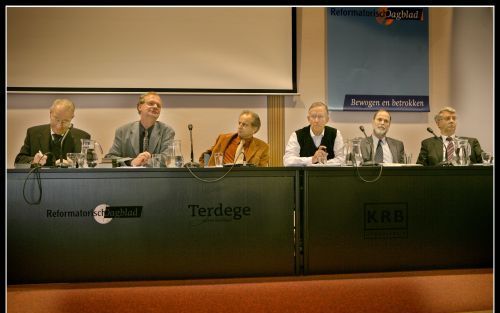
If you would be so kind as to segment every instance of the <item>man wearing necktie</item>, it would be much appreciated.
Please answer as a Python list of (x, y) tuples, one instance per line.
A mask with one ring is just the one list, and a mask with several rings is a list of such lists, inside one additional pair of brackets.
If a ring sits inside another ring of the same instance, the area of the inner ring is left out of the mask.
[[(441, 136), (428, 138), (422, 141), (417, 163), (426, 166), (431, 166), (449, 164), (454, 153), (453, 139), (457, 138), (456, 134), (457, 120), (456, 109), (449, 107), (443, 107), (434, 117), (436, 124), (440, 130)], [(459, 136), (468, 140), (471, 148), (471, 152), (470, 159), (471, 163), (482, 163), (481, 152), (482, 150), (478, 140), (476, 138)]]
[(253, 136), (260, 128), (261, 124), (260, 119), (257, 113), (247, 110), (243, 110), (240, 115), (238, 122), (238, 128), (236, 133), (229, 133), (219, 135), (214, 145), (208, 150), (201, 154), (199, 160), (200, 164), (204, 164), (204, 154), (208, 152), (211, 156), (208, 162), (208, 166), (215, 166), (215, 161), (214, 154), (218, 152), (223, 152), (223, 164), (233, 163), (238, 164), (251, 164), (256, 166), (265, 167), (269, 165), (269, 145), (263, 141)]
[[(166, 157), (169, 144), (171, 144), (175, 136), (175, 132), (170, 126), (158, 121), (163, 105), (160, 95), (155, 92), (151, 91), (140, 96), (137, 105), (137, 111), (140, 117), (139, 121), (128, 123), (120, 127), (116, 130), (113, 145), (105, 157), (110, 158), (131, 158), (126, 164), (132, 166), (143, 166), (147, 165), (153, 154), (162, 154)], [(160, 165), (164, 167), (165, 163)]]
[(391, 124), (391, 116), (389, 112), (385, 110), (379, 110), (373, 115), (372, 122), (373, 131), (371, 136), (362, 140), (361, 145), (362, 156), (364, 161), (370, 161), (372, 160), (376, 163), (404, 163), (404, 145), (402, 141), (392, 138), (386, 136), (388, 132)]
[(71, 100), (67, 99), (56, 99), (52, 104), (49, 111), (50, 123), (48, 124), (31, 127), (27, 130), (27, 134), (23, 145), (19, 153), (15, 159), (15, 164), (29, 163), (33, 166), (59, 166), (62, 158), (63, 164), (67, 164), (66, 154), (72, 152), (81, 152), (81, 139), (90, 139), (90, 134), (82, 130), (73, 127), (71, 122), (74, 118), (75, 106)]

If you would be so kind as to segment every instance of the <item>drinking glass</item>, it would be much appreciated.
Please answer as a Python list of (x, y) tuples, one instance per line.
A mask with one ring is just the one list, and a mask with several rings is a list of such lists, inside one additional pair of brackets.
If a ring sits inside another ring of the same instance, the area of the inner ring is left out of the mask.
[(77, 166), (78, 168), (82, 168), (84, 167), (86, 158), (84, 154), (80, 153), (76, 153)]
[(150, 160), (151, 162), (151, 167), (156, 168), (160, 168), (161, 166), (163, 155), (161, 154), (153, 154)]
[(173, 146), (169, 146), (166, 153), (165, 161), (165, 165), (168, 169), (169, 168), (175, 167), (174, 162), (175, 157), (174, 150)]
[(223, 167), (223, 153), (219, 152), (218, 152), (214, 154), (215, 164), (216, 167)]
[(352, 142), (349, 140), (347, 140), (344, 144), (343, 150), (345, 159), (344, 165), (347, 166), (351, 166), (353, 165), (352, 158)]
[(404, 153), (404, 164), (412, 164), (412, 153)]
[(68, 167), (70, 168), (74, 168), (78, 167), (78, 165), (77, 154), (80, 154), (78, 153), (67, 153), (66, 155), (68, 162)]
[(491, 153), (483, 151), (482, 153), (481, 151), (481, 156), (483, 163), (483, 165), (491, 165), (493, 160), (493, 157)]

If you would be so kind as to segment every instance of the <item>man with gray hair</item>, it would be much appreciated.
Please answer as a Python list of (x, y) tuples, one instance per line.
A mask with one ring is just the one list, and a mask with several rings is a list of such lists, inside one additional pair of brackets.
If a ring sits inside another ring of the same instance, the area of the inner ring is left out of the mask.
[[(425, 166), (431, 166), (449, 164), (454, 153), (453, 140), (457, 138), (455, 133), (457, 124), (457, 119), (456, 110), (450, 107), (443, 107), (434, 117), (436, 124), (440, 130), (441, 136), (436, 136), (426, 139), (421, 142), (421, 149), (417, 160), (417, 164), (421, 164)], [(470, 145), (471, 149), (470, 161), (473, 163), (482, 163), (481, 154), (482, 149), (477, 139), (476, 138), (464, 137), (460, 136), (460, 138), (467, 139)]]
[(200, 164), (204, 164), (204, 154), (211, 154), (210, 158), (208, 162), (208, 166), (215, 166), (215, 153), (219, 152), (223, 154), (223, 164), (233, 163), (238, 164), (251, 164), (255, 166), (266, 167), (269, 165), (269, 145), (265, 142), (252, 136), (260, 129), (261, 124), (260, 119), (257, 113), (247, 110), (243, 110), (239, 116), (237, 132), (233, 133), (228, 133), (219, 135), (214, 145), (200, 156), (199, 160)]
[(328, 107), (322, 102), (313, 102), (309, 108), (307, 118), (310, 125), (307, 126), (292, 133), (287, 144), (283, 158), (284, 166), (310, 166), (316, 164), (340, 165), (344, 164), (345, 160), (343, 149), (344, 145), (342, 136), (339, 130), (335, 128), (326, 125), (329, 120), (329, 116)]
[(23, 145), (19, 153), (15, 159), (15, 164), (31, 164), (31, 166), (63, 166), (69, 162), (66, 159), (66, 154), (72, 152), (81, 152), (81, 139), (90, 139), (90, 134), (82, 130), (73, 127), (71, 122), (74, 117), (75, 107), (74, 103), (68, 99), (56, 99), (52, 104), (50, 110), (50, 123), (31, 127), (27, 131), (26, 137)]
[[(151, 91), (141, 95), (137, 104), (137, 110), (140, 117), (139, 121), (128, 123), (120, 127), (116, 130), (113, 144), (106, 157), (109, 158), (131, 158), (126, 164), (134, 167), (147, 165), (153, 154), (163, 154), (167, 156), (168, 145), (172, 143), (175, 133), (171, 127), (163, 123), (158, 121), (163, 104), (160, 95), (155, 92)], [(164, 167), (165, 163), (160, 165)]]

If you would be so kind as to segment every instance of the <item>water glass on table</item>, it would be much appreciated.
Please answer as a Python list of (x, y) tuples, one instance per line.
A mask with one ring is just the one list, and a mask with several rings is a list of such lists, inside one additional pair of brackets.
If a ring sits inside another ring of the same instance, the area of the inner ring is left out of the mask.
[(492, 165), (493, 159), (493, 155), (491, 153), (484, 151), (482, 153), (481, 151), (481, 156), (483, 163), (483, 165)]
[(412, 153), (404, 153), (404, 164), (412, 164)]
[(218, 152), (214, 154), (215, 166), (218, 167), (223, 167), (223, 153), (219, 152)]

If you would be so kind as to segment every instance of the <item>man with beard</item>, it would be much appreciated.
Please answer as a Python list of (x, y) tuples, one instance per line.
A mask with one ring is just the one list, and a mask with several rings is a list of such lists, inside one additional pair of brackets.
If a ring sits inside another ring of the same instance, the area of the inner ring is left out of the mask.
[[(457, 137), (455, 133), (457, 124), (456, 110), (450, 107), (443, 107), (435, 116), (435, 122), (440, 130), (441, 136), (428, 138), (421, 142), (421, 149), (417, 160), (417, 164), (421, 164), (425, 166), (442, 165), (449, 164), (454, 153), (454, 141)], [(481, 152), (482, 150), (478, 140), (476, 138), (460, 136), (460, 138), (468, 139), (471, 149), (470, 159), (471, 163), (482, 163)]]
[(386, 136), (390, 127), (391, 121), (391, 117), (388, 111), (384, 110), (379, 110), (374, 115), (372, 120), (373, 132), (371, 136), (362, 140), (361, 145), (362, 154), (364, 162), (373, 160), (376, 163), (404, 163), (404, 146), (403, 142)]
[(169, 126), (161, 122), (157, 121), (159, 117), (162, 107), (162, 101), (159, 95), (155, 92), (148, 92), (145, 94), (141, 95), (137, 104), (137, 110), (141, 120), (129, 123), (122, 126), (116, 130), (113, 145), (106, 157), (109, 158), (133, 158), (127, 165), (136, 166), (143, 166), (148, 164), (152, 154), (163, 154), (166, 158), (168, 146), (173, 141), (175, 134), (174, 130)]

